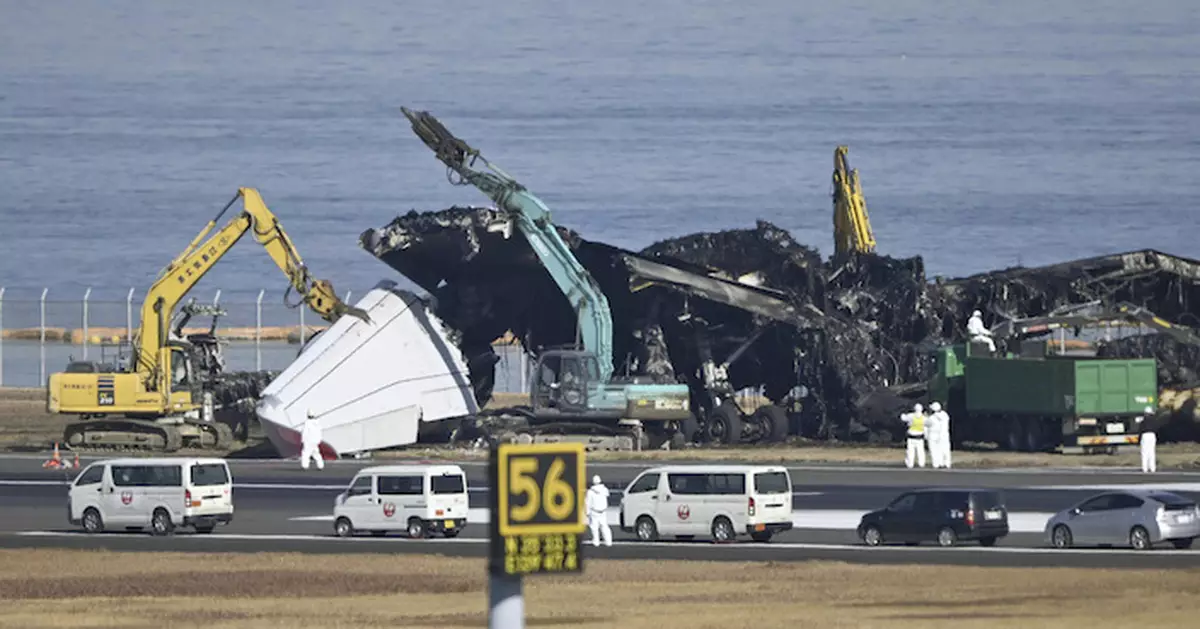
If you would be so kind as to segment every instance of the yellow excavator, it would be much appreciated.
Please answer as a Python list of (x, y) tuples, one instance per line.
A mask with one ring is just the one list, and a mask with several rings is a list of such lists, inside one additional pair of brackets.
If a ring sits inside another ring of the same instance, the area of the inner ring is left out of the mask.
[(833, 192), (835, 239), (835, 257), (842, 257), (850, 253), (874, 253), (876, 245), (860, 183), (857, 170), (851, 169), (848, 162), (848, 146), (837, 146), (834, 157)]
[[(159, 274), (142, 304), (140, 327), (132, 340), (128, 366), (122, 369), (90, 362), (71, 362), (66, 371), (50, 375), (47, 390), (47, 408), (50, 413), (79, 415), (81, 419), (66, 426), (63, 441), (73, 449), (133, 449), (172, 452), (185, 446), (206, 449), (225, 449), (234, 442), (231, 426), (214, 420), (214, 388), (220, 385), (220, 359), (215, 369), (205, 354), (220, 348), (213, 335), (183, 338), (182, 327), (187, 318), (202, 310), (183, 308), (184, 320), (172, 329), (176, 307), (200, 279), (249, 231), (291, 282), (287, 293), (296, 290), (303, 300), (289, 307), (306, 305), (330, 323), (347, 314), (367, 320), (366, 312), (343, 304), (328, 281), (313, 279), (276, 216), (268, 209), (256, 189), (240, 188), (237, 194)], [(244, 210), (215, 232), (216, 224), (240, 198)]]

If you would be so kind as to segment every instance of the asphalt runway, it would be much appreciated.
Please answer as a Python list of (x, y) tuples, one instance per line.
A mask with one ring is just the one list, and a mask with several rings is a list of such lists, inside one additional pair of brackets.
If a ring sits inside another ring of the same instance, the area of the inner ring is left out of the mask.
[[(1167, 548), (1144, 552), (1121, 549), (1073, 549), (1064, 551), (1047, 548), (1042, 532), (1045, 521), (1052, 514), (1111, 486), (1142, 486), (1166, 489), (1200, 500), (1200, 474), (1164, 473), (1148, 476), (1134, 470), (1093, 469), (1089, 470), (908, 470), (900, 466), (789, 466), (794, 488), (795, 529), (777, 536), (769, 544), (743, 543), (717, 545), (706, 541), (642, 543), (616, 528), (621, 490), (641, 471), (654, 465), (639, 462), (589, 464), (588, 476), (599, 473), (613, 492), (609, 516), (616, 544), (611, 548), (588, 549), (591, 558), (790, 561), (818, 559), (873, 563), (936, 563), (994, 566), (1200, 567), (1200, 548), (1182, 551)], [(430, 553), (479, 557), (486, 555), (487, 489), (486, 466), (480, 462), (461, 463), (468, 476), (471, 510), (467, 528), (458, 539), (408, 540), (400, 533), (382, 538), (339, 539), (332, 536), (332, 503), (359, 468), (384, 462), (328, 461), (324, 470), (302, 470), (295, 461), (228, 460), (235, 480), (235, 522), (207, 536), (180, 533), (164, 539), (136, 533), (85, 535), (66, 521), (66, 486), (79, 470), (42, 470), (43, 457), (14, 455), (0, 457), (0, 547), (102, 548), (143, 551), (166, 550), (244, 552), (281, 551), (315, 553), (360, 552)], [(854, 530), (862, 513), (884, 506), (902, 490), (934, 486), (995, 488), (1003, 491), (1010, 514), (1011, 533), (991, 549), (968, 545), (946, 549), (934, 546), (869, 548), (861, 544)], [(81, 460), (84, 466), (96, 458), (88, 457)]]

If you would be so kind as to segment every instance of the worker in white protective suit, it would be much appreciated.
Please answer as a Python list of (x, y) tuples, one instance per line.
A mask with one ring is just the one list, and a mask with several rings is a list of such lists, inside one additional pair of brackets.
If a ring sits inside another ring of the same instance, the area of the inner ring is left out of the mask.
[(1152, 425), (1154, 414), (1153, 408), (1146, 406), (1143, 415), (1136, 420), (1141, 431), (1139, 440), (1141, 456), (1142, 472), (1147, 473), (1155, 473), (1157, 468), (1156, 455), (1156, 435)]
[(923, 413), (923, 407), (919, 403), (914, 405), (912, 413), (901, 414), (901, 420), (907, 424), (905, 466), (911, 469), (914, 465), (914, 459), (918, 462), (920, 467), (925, 468), (925, 455), (926, 417)]
[(610, 493), (607, 487), (602, 483), (599, 475), (595, 475), (592, 480), (592, 484), (586, 493), (585, 499), (588, 522), (592, 537), (592, 545), (596, 547), (600, 546), (602, 537), (605, 546), (612, 546), (612, 531), (608, 520), (607, 513)]
[(301, 431), (301, 464), (303, 469), (307, 470), (311, 460), (315, 460), (318, 469), (324, 469), (324, 461), (319, 448), (322, 441), (322, 436), (320, 424), (314, 412), (309, 410)]
[(951, 468), (950, 418), (947, 412), (943, 410), (939, 402), (934, 401), (930, 407), (931, 412), (927, 424), (927, 440), (929, 445), (931, 464), (933, 468)]
[(995, 345), (992, 336), (991, 331), (984, 326), (981, 310), (974, 310), (968, 322), (967, 329), (968, 336), (971, 342), (980, 342), (988, 344), (990, 354), (995, 352)]

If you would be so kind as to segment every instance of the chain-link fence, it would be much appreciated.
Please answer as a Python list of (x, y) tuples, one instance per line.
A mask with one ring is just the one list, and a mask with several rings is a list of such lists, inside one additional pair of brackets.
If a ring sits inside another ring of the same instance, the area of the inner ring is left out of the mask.
[[(0, 289), (0, 386), (43, 387), (49, 374), (63, 370), (71, 360), (89, 360), (115, 364), (128, 354), (128, 339), (137, 332), (141, 319), (142, 295), (135, 290), (90, 289), (74, 294), (48, 289)], [(196, 297), (196, 303), (219, 306), (225, 312), (218, 321), (218, 334), (229, 342), (225, 349), (227, 370), (282, 370), (293, 361), (301, 348), (301, 329), (307, 338), (328, 324), (301, 303), (297, 295), (274, 291), (224, 293), (218, 290)], [(517, 392), (523, 389), (529, 362), (518, 346), (496, 346), (501, 361), (496, 370), (496, 392)], [(212, 317), (196, 315), (185, 325), (185, 333), (206, 331), (212, 323)], [(346, 303), (352, 303), (353, 290), (341, 296)]]

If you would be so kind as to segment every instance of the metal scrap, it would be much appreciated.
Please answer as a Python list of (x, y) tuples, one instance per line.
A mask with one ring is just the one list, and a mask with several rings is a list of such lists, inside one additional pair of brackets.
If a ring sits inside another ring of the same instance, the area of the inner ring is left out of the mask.
[[(921, 395), (923, 384), (932, 374), (931, 350), (945, 343), (961, 341), (966, 320), (973, 309), (984, 310), (991, 322), (1045, 314), (1072, 304), (1126, 302), (1149, 309), (1170, 323), (1196, 324), (1200, 262), (1147, 249), (1036, 268), (1015, 268), (957, 279), (926, 278), (923, 260), (861, 253), (824, 261), (816, 249), (797, 243), (786, 231), (762, 220), (752, 229), (696, 234), (665, 240), (636, 253), (586, 239), (560, 226), (561, 235), (608, 296), (614, 317), (614, 370), (641, 371), (703, 387), (702, 363), (708, 358), (725, 367), (732, 386), (761, 388), (768, 398), (794, 411), (793, 431), (810, 437), (846, 440), (891, 440), (900, 437), (896, 409)], [(457, 333), (482, 405), (491, 394), (492, 341), (510, 331), (530, 350), (575, 341), (574, 313), (502, 211), (481, 207), (455, 207), (439, 212), (409, 212), (384, 227), (363, 232), (360, 245), (431, 294), (436, 312)], [(1168, 387), (1196, 381), (1197, 349), (1166, 336), (1149, 341), (1117, 340), (1102, 346), (1102, 356), (1156, 356), (1162, 366), (1161, 383)]]

